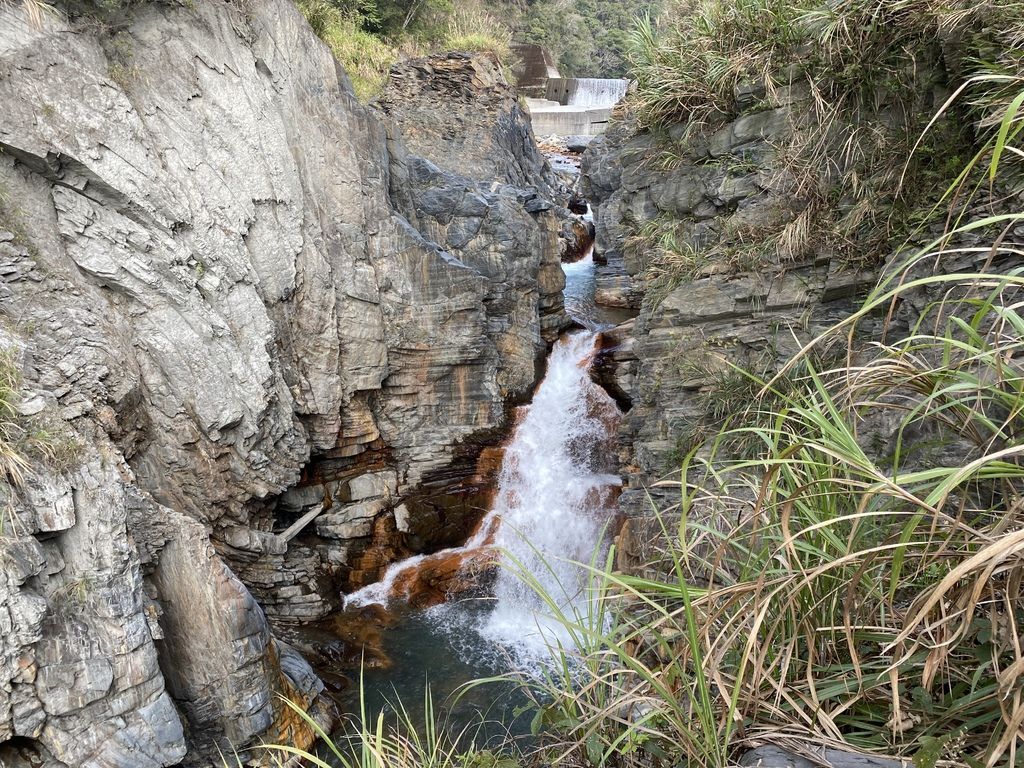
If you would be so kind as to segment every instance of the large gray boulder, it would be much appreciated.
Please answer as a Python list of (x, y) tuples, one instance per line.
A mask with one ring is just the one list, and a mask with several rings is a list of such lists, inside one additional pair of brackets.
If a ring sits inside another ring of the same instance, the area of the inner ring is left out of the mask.
[(810, 749), (810, 753), (814, 754), (813, 760), (777, 746), (765, 745), (748, 751), (742, 757), (739, 764), (745, 768), (906, 768), (910, 762), (898, 759), (867, 755), (836, 749)]

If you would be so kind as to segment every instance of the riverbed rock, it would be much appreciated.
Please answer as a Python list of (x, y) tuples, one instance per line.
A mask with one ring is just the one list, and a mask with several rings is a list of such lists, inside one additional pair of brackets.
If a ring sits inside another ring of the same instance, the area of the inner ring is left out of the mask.
[[(47, 455), (34, 456), (24, 483), (0, 482), (5, 526), (0, 544), (0, 751), (51, 765), (203, 765), (217, 749), (244, 751), (261, 738), (310, 739), (310, 730), (282, 702), (284, 696), (330, 721), (317, 676), (275, 638), (275, 628), (324, 616), (337, 608), (346, 578), (370, 579), (407, 550), (390, 511), (480, 441), (508, 427), (509, 401), (526, 396), (535, 382), (537, 359), (564, 324), (555, 215), (538, 201), (551, 201), (544, 169), (532, 163), (522, 115), (497, 110), (508, 154), (444, 168), (404, 142), (407, 125), (359, 105), (342, 70), (290, 1), (135, 3), (115, 27), (49, 13), (33, 26), (17, 5), (0, 4), (0, 289), (4, 362), (21, 373), (21, 421), (50, 435)], [(289, 539), (280, 535), (313, 509), (325, 513)], [(485, 102), (469, 91), (459, 96), (463, 110)], [(492, 87), (483, 69), (472, 87)], [(457, 65), (478, 72), (472, 56)]]
[(816, 759), (812, 760), (785, 749), (767, 744), (748, 751), (740, 758), (739, 765), (748, 768), (905, 768), (910, 765), (910, 761), (866, 755), (835, 749), (826, 749), (814, 750)]

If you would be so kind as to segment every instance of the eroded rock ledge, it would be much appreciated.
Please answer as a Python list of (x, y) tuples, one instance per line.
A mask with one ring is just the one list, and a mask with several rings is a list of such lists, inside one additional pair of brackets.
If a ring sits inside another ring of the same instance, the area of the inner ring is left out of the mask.
[[(42, 424), (69, 447), (61, 466), (38, 467), (19, 488), (0, 483), (4, 507), (0, 581), (0, 756), (4, 765), (159, 766), (197, 762), (214, 748), (243, 750), (259, 738), (305, 743), (311, 734), (280, 704), (279, 693), (330, 719), (319, 678), (271, 627), (324, 616), (336, 607), (340, 586), (367, 581), (407, 543), (394, 533), (417, 528), (426, 480), (460, 479), (474, 440), (502, 429), (508, 401), (527, 394), (535, 381), (535, 361), (564, 324), (558, 239), (560, 195), (502, 78), (487, 60), (455, 60), (456, 68), (475, 75), (460, 86), (490, 95), (464, 104), (464, 116), (476, 105), (476, 146), (507, 148), (488, 165), (462, 161), (465, 148), (432, 157), (425, 150), (445, 136), (418, 141), (416, 107), (383, 118), (356, 102), (344, 74), (289, 1), (145, 3), (111, 47), (94, 27), (48, 16), (37, 30), (13, 9), (0, 10), (0, 286), (4, 348), (23, 379), (22, 420), (32, 429)], [(321, 504), (327, 511), (288, 541), (281, 533)]]

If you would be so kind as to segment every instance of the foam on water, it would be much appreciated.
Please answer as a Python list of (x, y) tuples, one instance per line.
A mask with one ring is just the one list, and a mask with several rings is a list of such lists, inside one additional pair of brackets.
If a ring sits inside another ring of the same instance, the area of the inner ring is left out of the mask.
[[(547, 371), (505, 451), (494, 505), (472, 538), (463, 546), (432, 555), (420, 555), (392, 565), (381, 580), (346, 597), (346, 607), (388, 603), (402, 575), (421, 566), (428, 559), (492, 545), (501, 549), (504, 563), (497, 576), (492, 609), (488, 612), (452, 604), (430, 609), (434, 623), (451, 625), (454, 633), (465, 635), (465, 618), (486, 647), (471, 650), (478, 657), (497, 653), (510, 656), (519, 667), (533, 667), (550, 657), (550, 646), (571, 647), (573, 641), (537, 591), (516, 574), (524, 571), (566, 615), (586, 615), (591, 597), (587, 591), (587, 570), (576, 563), (586, 563), (606, 548), (605, 534), (611, 508), (610, 492), (619, 485), (619, 477), (605, 472), (609, 436), (614, 435), (621, 412), (606, 392), (592, 381), (589, 372), (599, 334), (592, 329), (566, 335), (556, 343), (548, 359)], [(591, 253), (578, 262), (562, 265), (567, 277), (565, 293), (567, 311), (578, 321), (594, 328), (590, 321), (595, 267)]]

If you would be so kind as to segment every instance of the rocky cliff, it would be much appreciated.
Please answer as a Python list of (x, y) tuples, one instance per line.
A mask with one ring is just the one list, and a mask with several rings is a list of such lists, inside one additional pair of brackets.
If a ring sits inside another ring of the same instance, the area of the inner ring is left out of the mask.
[[(399, 535), (434, 513), (424, 531), (445, 530), (444, 505), (403, 505), (463, 478), (477, 439), (504, 427), (507, 403), (530, 392), (538, 358), (563, 324), (555, 194), (521, 112), (478, 109), (468, 132), (481, 142), (515, 137), (514, 163), (445, 167), (457, 154), (427, 158), (412, 129), (416, 111), (384, 118), (355, 101), (345, 75), (288, 0), (168, 2), (140, 4), (116, 24), (51, 15), (34, 27), (16, 10), (0, 5), (0, 289), (4, 378), (11, 383), (4, 429), (31, 467), (5, 463), (0, 550), (0, 760), (4, 765), (161, 766), (196, 762), (215, 749), (244, 749), (259, 738), (309, 742), (309, 730), (287, 712), (282, 695), (329, 719), (320, 680), (274, 628), (322, 617), (337, 607), (341, 587), (370, 580), (401, 549), (438, 543)], [(480, 62), (467, 64), (487, 82), (464, 80), (464, 89), (500, 88), (499, 75)]]
[[(807, 343), (855, 312), (882, 277), (902, 281), (934, 273), (969, 273), (1012, 269), (1015, 257), (989, 250), (980, 235), (958, 233), (948, 251), (917, 264), (911, 274), (902, 274), (908, 257), (942, 236), (946, 222), (935, 213), (936, 196), (950, 184), (937, 174), (908, 183), (895, 209), (891, 197), (878, 197), (879, 208), (890, 212), (872, 219), (871, 203), (837, 192), (836, 174), (855, 173), (866, 190), (897, 163), (910, 179), (913, 163), (889, 157), (884, 168), (852, 164), (823, 179), (811, 178), (794, 157), (794, 147), (808, 153), (808, 136), (822, 138), (806, 86), (780, 87), (768, 103), (763, 88), (748, 82), (735, 90), (735, 113), (699, 129), (682, 122), (658, 132), (641, 130), (625, 115), (613, 130), (591, 143), (582, 160), (582, 191), (595, 208), (598, 303), (633, 307), (638, 317), (606, 333), (606, 354), (597, 371), (605, 387), (631, 408), (620, 429), (620, 463), (626, 484), (619, 503), (628, 519), (619, 548), (625, 564), (641, 564), (658, 555), (654, 543), (663, 533), (651, 512), (676, 509), (679, 490), (661, 480), (677, 481), (684, 457), (696, 449), (702, 459), (712, 455), (711, 439), (724, 427), (750, 426), (761, 386), (739, 369), (767, 381)], [(907, 333), (942, 297), (942, 290), (922, 286), (903, 294), (888, 312), (862, 318), (853, 335), (819, 345), (810, 360), (821, 371), (856, 360), (872, 341)], [(873, 110), (843, 116), (834, 136), (907, 136), (896, 109), (879, 96)], [(899, 428), (890, 411), (860, 414), (857, 434), (870, 455), (891, 453)], [(953, 159), (946, 172), (960, 173), (956, 152), (970, 139), (956, 132), (965, 124), (947, 116), (937, 122), (928, 138)], [(1020, 186), (1011, 186), (990, 198), (980, 197), (963, 207), (964, 220), (978, 220), (1019, 204)], [(931, 459), (958, 466), (971, 451), (963, 441), (946, 434)], [(920, 114), (932, 115), (945, 97), (922, 87), (909, 94)], [(912, 219), (916, 225), (894, 227), (898, 240), (885, 230), (886, 219)], [(733, 446), (718, 444), (718, 459), (729, 455)], [(1024, 235), (1024, 227), (1013, 226), (1013, 237)]]
[[(645, 531), (653, 505), (666, 510), (678, 501), (677, 493), (657, 487), (658, 480), (677, 479), (683, 457), (748, 408), (758, 389), (734, 367), (769, 376), (808, 340), (853, 312), (877, 276), (873, 269), (859, 267), (834, 250), (814, 241), (788, 250), (779, 247), (782, 235), (806, 229), (807, 200), (779, 147), (787, 146), (807, 112), (806, 93), (779, 93), (780, 106), (765, 108), (752, 93), (742, 103), (741, 116), (692, 135), (683, 123), (673, 128), (669, 137), (635, 129), (628, 118), (590, 145), (582, 161), (582, 192), (594, 205), (599, 261), (598, 302), (633, 307), (638, 316), (607, 334), (608, 354), (599, 370), (607, 388), (632, 406), (620, 429), (621, 463), (626, 484), (620, 503), (630, 521), (622, 541), (623, 553), (643, 559), (655, 529)], [(861, 327), (870, 335), (871, 321)]]

